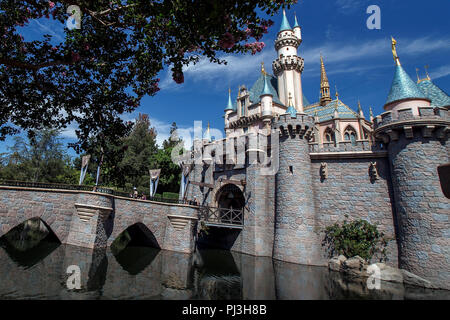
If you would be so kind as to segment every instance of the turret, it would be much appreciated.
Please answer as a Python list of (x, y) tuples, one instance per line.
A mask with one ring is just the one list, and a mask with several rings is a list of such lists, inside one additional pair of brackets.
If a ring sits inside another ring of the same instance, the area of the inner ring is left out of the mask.
[(443, 195), (437, 173), (437, 167), (449, 162), (448, 145), (448, 129), (450, 122), (448, 111), (444, 108), (430, 106), (430, 101), (422, 92), (402, 68), (396, 50), (396, 41), (392, 38), (392, 50), (396, 66), (394, 78), (385, 108), (386, 112), (376, 118), (374, 122), (374, 135), (377, 140), (387, 146), (395, 204), (395, 212), (398, 228), (397, 238), (399, 250), (399, 267), (411, 272), (445, 288), (450, 289), (449, 277), (450, 263), (447, 250), (450, 245), (448, 234), (450, 223), (448, 216), (450, 201)]
[(228, 102), (227, 106), (224, 111), (225, 113), (225, 117), (224, 115), (225, 121), (225, 130), (229, 129), (228, 128), (229, 122), (229, 116), (234, 110), (234, 109), (231, 97), (231, 89), (229, 89), (229, 93)]
[[(303, 113), (303, 98), (301, 77), (304, 67), (304, 60), (297, 55), (297, 50), (302, 41), (301, 39), (296, 36), (288, 21), (284, 9), (283, 12), (283, 17), (281, 26), (275, 44), (275, 48), (277, 51), (278, 57), (272, 64), (274, 74), (278, 79), (278, 94), (281, 102), (286, 106), (288, 105), (288, 95), (290, 91), (292, 93), (294, 106), (298, 112)], [(296, 28), (298, 31), (299, 27)]]
[(208, 121), (208, 126), (203, 135), (203, 143), (208, 143), (212, 142), (212, 138), (210, 132), (210, 124)]
[(295, 23), (293, 29), (295, 36), (300, 40), (302, 40), (301, 29), (300, 25), (299, 25), (297, 20), (297, 16), (295, 14)]
[(262, 119), (264, 123), (266, 129), (270, 132), (270, 126), (273, 114), (272, 110), (273, 102), (273, 95), (270, 89), (269, 88), (267, 77), (263, 68), (262, 67), (262, 72), (264, 76), (264, 87), (260, 97), (261, 101)]
[(314, 117), (297, 113), (295, 117), (290, 114), (282, 114), (272, 126), (280, 136), (279, 141), (279, 167), (275, 179), (276, 204), (275, 209), (275, 234), (273, 258), (278, 260), (307, 265), (325, 265), (326, 261), (322, 255), (321, 240), (319, 236), (320, 231), (316, 221), (311, 172), (311, 161), (309, 153), (309, 141), (314, 129)]

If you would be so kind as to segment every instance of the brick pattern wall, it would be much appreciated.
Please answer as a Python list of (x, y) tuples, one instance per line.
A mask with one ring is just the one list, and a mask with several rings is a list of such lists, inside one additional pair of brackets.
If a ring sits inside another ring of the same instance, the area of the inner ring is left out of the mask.
[[(194, 232), (198, 210), (190, 206), (166, 204), (135, 200), (99, 194), (73, 191), (26, 189), (0, 187), (0, 236), (27, 220), (38, 217), (48, 225), (62, 243), (93, 249), (106, 248), (124, 231), (129, 227), (137, 223), (142, 223), (154, 236), (159, 245), (163, 249), (188, 253), (194, 249)], [(102, 219), (97, 211), (88, 221), (81, 220), (77, 211), (75, 204), (95, 206), (114, 209), (107, 219)], [(168, 215), (185, 216), (187, 222), (184, 228), (174, 228)]]
[(449, 156), (448, 149), (443, 141), (433, 138), (424, 138), (419, 131), (415, 131), (413, 139), (407, 139), (402, 133), (397, 141), (391, 141), (389, 145), (390, 162), (392, 167), (392, 175), (399, 225), (400, 251), (400, 267), (405, 269), (445, 287), (450, 288), (450, 201), (443, 195), (437, 173), (437, 166), (449, 162)]
[[(316, 210), (317, 224), (322, 240), (324, 235), (323, 230), (328, 226), (344, 220), (347, 214), (350, 221), (361, 218), (377, 226), (388, 238), (392, 239), (389, 243), (387, 250), (388, 259), (387, 263), (396, 267), (398, 263), (398, 253), (392, 206), (393, 196), (390, 186), (390, 173), (388, 160), (384, 158), (376, 159), (313, 160), (311, 168), (312, 172), (312, 182), (314, 190), (314, 202)], [(378, 173), (378, 180), (371, 180), (369, 173), (369, 166), (370, 162), (375, 162)], [(328, 177), (322, 180), (320, 173), (321, 163), (327, 163)]]
[(78, 200), (78, 193), (70, 193), (47, 191), (34, 191), (17, 189), (5, 187), (0, 187), (0, 236), (4, 235), (10, 230), (25, 221), (35, 217), (38, 217), (48, 225), (56, 235), (61, 242), (66, 242), (69, 233), (72, 217), (77, 214), (73, 204)]
[[(278, 260), (301, 264), (314, 265), (325, 265), (326, 261), (321, 255), (321, 244), (316, 228), (316, 218), (311, 178), (311, 163), (307, 138), (302, 134), (289, 134), (284, 131), (279, 144), (279, 169), (276, 175), (276, 200), (274, 252), (274, 258)], [(313, 124), (312, 119), (298, 115), (299, 119), (286, 119), (286, 116), (276, 123), (275, 127), (281, 131), (285, 130), (292, 126), (293, 130), (312, 128)]]

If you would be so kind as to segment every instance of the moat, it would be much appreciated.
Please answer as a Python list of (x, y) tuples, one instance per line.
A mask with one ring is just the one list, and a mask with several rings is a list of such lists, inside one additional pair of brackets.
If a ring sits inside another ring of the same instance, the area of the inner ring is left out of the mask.
[[(118, 252), (110, 249), (99, 251), (54, 242), (50, 234), (35, 232), (22, 227), (0, 238), (0, 299), (73, 299), (77, 300), (92, 299), (196, 299), (208, 300), (213, 299), (237, 300), (258, 299), (285, 299), (292, 300), (315, 299), (321, 300), (334, 299), (450, 299), (450, 291), (437, 291), (406, 287), (402, 285), (382, 282), (381, 290), (368, 290), (365, 284), (347, 281), (340, 273), (330, 272), (327, 268), (298, 265), (277, 261), (270, 258), (255, 257), (222, 250), (202, 249), (190, 255), (141, 246), (131, 242)], [(67, 268), (74, 265), (80, 266), (81, 274), (81, 289), (67, 289), (68, 276)]]

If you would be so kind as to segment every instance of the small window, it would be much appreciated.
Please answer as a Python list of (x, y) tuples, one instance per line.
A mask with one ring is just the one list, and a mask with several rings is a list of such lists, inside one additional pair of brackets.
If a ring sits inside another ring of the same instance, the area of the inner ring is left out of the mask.
[(290, 173), (293, 174), (293, 166), (289, 166)]
[(248, 131), (248, 127), (244, 127), (243, 130), (245, 135)]

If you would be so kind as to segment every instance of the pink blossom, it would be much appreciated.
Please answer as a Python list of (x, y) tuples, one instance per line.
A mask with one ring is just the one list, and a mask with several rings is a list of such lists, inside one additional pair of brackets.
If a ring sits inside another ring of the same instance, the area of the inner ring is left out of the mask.
[(54, 8), (55, 4), (54, 2), (50, 1), (48, 3), (50, 8)]
[(231, 49), (235, 44), (235, 40), (232, 34), (228, 32), (226, 33), (225, 33), (223, 37), (219, 42), (218, 45), (224, 49)]
[(263, 42), (255, 42), (253, 43), (249, 43), (245, 44), (245, 46), (246, 48), (251, 50), (252, 51), (252, 55), (256, 54), (256, 52), (261, 52), (264, 47), (265, 47), (265, 43)]

